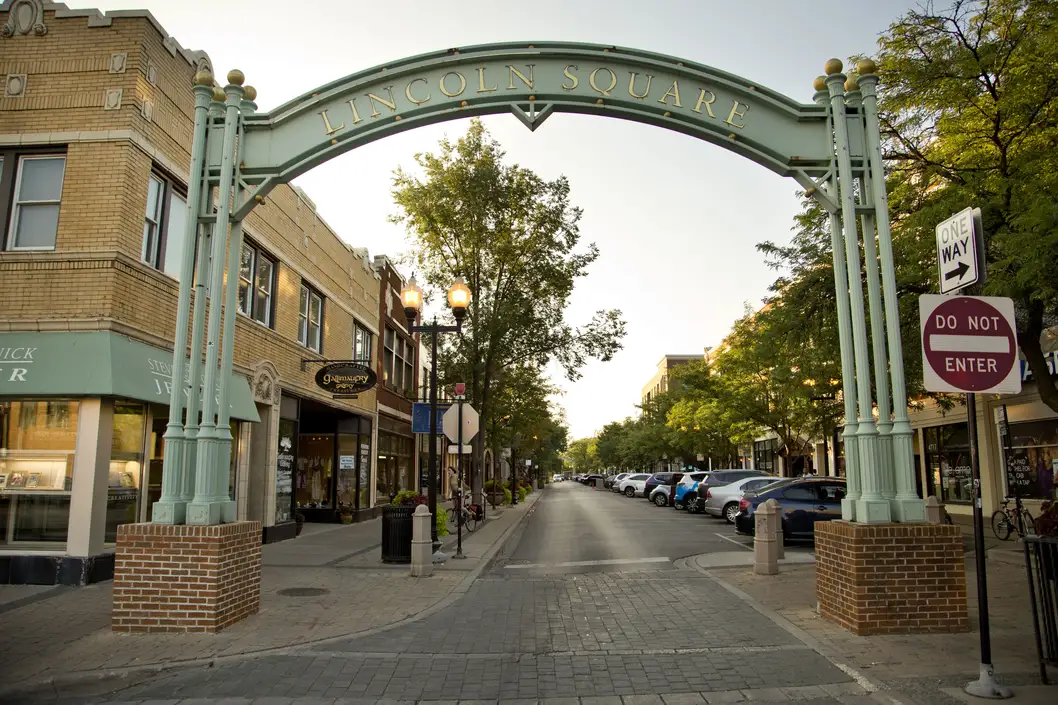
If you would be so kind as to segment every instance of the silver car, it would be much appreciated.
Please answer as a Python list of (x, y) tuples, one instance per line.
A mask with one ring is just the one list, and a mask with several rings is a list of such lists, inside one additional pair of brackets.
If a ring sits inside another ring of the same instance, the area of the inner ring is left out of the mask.
[(703, 511), (713, 516), (725, 518), (727, 522), (733, 524), (739, 507), (739, 501), (745, 491), (754, 491), (782, 479), (776, 476), (757, 476), (737, 480), (729, 484), (708, 488)]

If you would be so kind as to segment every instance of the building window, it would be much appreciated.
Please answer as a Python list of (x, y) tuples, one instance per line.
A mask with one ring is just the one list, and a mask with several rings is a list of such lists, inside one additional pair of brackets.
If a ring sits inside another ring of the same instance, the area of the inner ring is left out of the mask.
[(353, 356), (353, 360), (359, 361), (370, 364), (372, 360), (372, 333), (358, 323), (354, 322)]
[(1009, 451), (1004, 450), (1006, 490), (1006, 495), (1013, 496), (1015, 492), (1023, 498), (1047, 500), (1058, 497), (1055, 485), (1055, 474), (1058, 467), (1058, 420), (1051, 419), (1027, 422), (1009, 424), (1011, 438)]
[(410, 396), (415, 393), (414, 369), (414, 344), (408, 342), (392, 328), (386, 328), (384, 343), (383, 380), (385, 384)]
[(299, 342), (306, 347), (318, 353), (321, 352), (321, 335), (323, 308), (323, 299), (317, 292), (302, 284), (300, 296), (299, 331)]
[(275, 261), (251, 243), (244, 242), (242, 246), (238, 296), (240, 312), (268, 327), (273, 327), (272, 304), (276, 266)]
[(775, 474), (776, 470), (776, 439), (769, 439), (762, 441), (758, 441), (754, 443), (754, 469), (770, 474)]
[(967, 424), (964, 422), (924, 428), (927, 471), (933, 475), (933, 487), (939, 487), (942, 503), (970, 503), (972, 499), (972, 483)]
[(188, 215), (186, 200), (182, 194), (177, 192), (174, 183), (156, 174), (151, 174), (149, 178), (141, 257), (143, 261), (177, 279), (181, 274), (183, 248), (186, 241), (186, 231)]
[[(11, 209), (6, 245), (9, 250), (55, 250), (57, 229), (65, 166), (65, 156), (20, 156), (17, 161), (17, 172), (13, 177), (13, 190), (4, 192), (10, 193)], [(9, 175), (11, 160), (9, 155), (7, 160), (0, 159), (0, 175)], [(9, 164), (8, 169), (4, 169), (5, 160)]]

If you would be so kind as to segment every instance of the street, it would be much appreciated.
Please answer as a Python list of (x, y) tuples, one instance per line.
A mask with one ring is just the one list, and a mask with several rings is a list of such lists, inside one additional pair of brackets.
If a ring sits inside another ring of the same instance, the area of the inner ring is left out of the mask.
[(874, 702), (852, 678), (787, 630), (706, 575), (682, 564), (681, 558), (701, 553), (749, 552), (720, 536), (734, 532), (719, 520), (655, 507), (646, 502), (565, 482), (547, 488), (505, 547), (461, 598), (427, 617), (364, 637), (341, 640), (284, 653), (171, 672), (94, 699), (77, 699), (73, 702), (151, 703), (155, 700), (271, 704), (467, 701), (586, 703), (650, 703), (671, 702), (784, 702), (843, 703)]

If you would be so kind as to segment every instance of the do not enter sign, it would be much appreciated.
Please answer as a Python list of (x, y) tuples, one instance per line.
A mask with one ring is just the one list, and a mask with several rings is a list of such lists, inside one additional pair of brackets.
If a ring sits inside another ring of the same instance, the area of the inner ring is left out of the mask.
[(924, 295), (920, 297), (920, 318), (922, 337), (924, 384), (926, 390), (936, 392), (1017, 393), (1021, 391), (1021, 376), (1018, 361), (1013, 302), (1010, 298)]

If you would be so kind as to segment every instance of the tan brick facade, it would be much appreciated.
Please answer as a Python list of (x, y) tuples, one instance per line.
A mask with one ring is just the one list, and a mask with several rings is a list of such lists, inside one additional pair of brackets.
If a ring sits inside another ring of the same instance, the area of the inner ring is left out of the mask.
[(815, 523), (816, 573), (816, 590), (820, 614), (858, 635), (965, 631), (969, 629), (962, 536), (958, 527), (946, 525), (883, 524), (872, 525), (835, 521)]
[[(115, 330), (157, 344), (172, 345), (178, 282), (141, 260), (149, 175), (153, 172), (172, 179), (185, 191), (189, 164), (193, 105), (192, 80), (200, 62), (208, 59), (183, 49), (146, 14), (120, 13), (105, 25), (89, 18), (95, 11), (58, 13), (45, 3), (45, 36), (16, 36), (0, 40), (0, 75), (26, 74), (25, 95), (0, 99), (0, 150), (49, 147), (67, 155), (55, 251), (0, 252), (0, 298), (6, 305), (0, 315), (0, 330)], [(238, 318), (234, 366), (248, 374), (265, 358), (278, 368), (281, 386), (340, 408), (375, 414), (375, 392), (363, 393), (358, 400), (335, 402), (314, 387), (314, 368), (301, 372), (301, 358), (349, 358), (353, 319), (357, 319), (377, 333), (380, 285), (366, 253), (343, 242), (316, 213), (314, 205), (297, 190), (286, 185), (277, 187), (246, 219), (245, 236), (278, 262), (275, 286), (275, 324), (270, 329), (242, 316)], [(299, 289), (304, 282), (325, 296), (322, 356), (298, 344)], [(123, 91), (119, 110), (104, 110), (106, 89)], [(111, 73), (112, 56), (126, 54), (121, 73)], [(151, 102), (150, 120), (143, 115), (143, 101)], [(7, 13), (0, 12), (0, 23), (7, 22)]]
[(260, 603), (261, 529), (260, 522), (238, 522), (219, 526), (167, 526), (151, 524), (126, 524), (119, 527), (113, 591), (112, 630), (120, 632), (216, 632), (258, 612)]
[[(110, 331), (165, 350), (189, 341), (188, 331), (175, 331), (179, 281), (164, 270), (164, 257), (144, 258), (145, 224), (152, 177), (166, 182), (166, 193), (186, 198), (193, 122), (193, 78), (200, 69), (214, 70), (206, 53), (184, 49), (145, 10), (102, 13), (44, 1), (45, 34), (16, 32), (0, 39), (0, 77), (25, 76), (20, 95), (0, 97), (0, 160), (0, 336), (63, 331)], [(295, 483), (277, 481), (278, 474), (297, 471), (297, 458), (278, 469), (281, 419), (288, 398), (299, 411), (309, 405), (314, 422), (333, 417), (335, 429), (317, 431), (335, 434), (338, 420), (357, 426), (357, 458), (368, 458), (355, 472), (358, 502), (369, 509), (374, 504), (377, 407), (375, 390), (337, 401), (314, 384), (319, 360), (352, 358), (354, 321), (372, 333), (372, 355), (379, 355), (379, 278), (366, 248), (349, 245), (321, 218), (309, 197), (296, 187), (280, 184), (244, 220), (245, 241), (274, 264), (267, 324), (241, 312), (236, 316), (233, 371), (248, 378), (260, 423), (239, 419), (234, 490), (238, 519), (259, 522), (266, 532), (276, 523), (286, 523), (276, 538), (294, 537), (294, 513), (280, 496)], [(45, 155), (65, 157), (53, 249), (15, 249), (10, 232), (24, 160)], [(148, 489), (160, 493), (160, 479), (148, 473), (160, 467), (159, 449), (150, 440), (168, 417), (167, 398), (140, 398), (145, 415), (140, 476), (126, 490), (138, 489), (138, 506), (129, 511), (138, 520), (150, 519)], [(299, 342), (301, 290), (305, 286), (323, 298), (319, 352)], [(99, 482), (117, 494), (106, 467), (112, 433), (100, 430), (100, 460), (74, 460), (100, 475)], [(71, 510), (68, 537), (95, 521), (88, 498), (82, 511)], [(99, 533), (78, 556), (98, 556), (113, 549)], [(336, 456), (329, 488), (336, 504), (341, 500)], [(0, 26), (8, 22), (11, 0), (0, 0)], [(326, 507), (316, 520), (338, 520), (337, 506)], [(298, 510), (318, 499), (293, 496)], [(32, 397), (7, 390), (0, 401)], [(230, 67), (216, 67), (220, 81)], [(166, 228), (162, 222), (157, 229), (164, 243)]]

